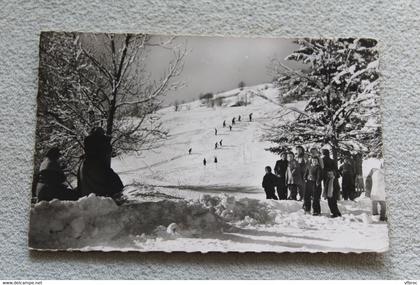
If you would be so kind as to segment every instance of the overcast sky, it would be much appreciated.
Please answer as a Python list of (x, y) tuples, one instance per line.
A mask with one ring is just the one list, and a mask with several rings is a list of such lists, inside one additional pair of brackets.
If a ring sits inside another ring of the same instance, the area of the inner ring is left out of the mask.
[[(185, 44), (188, 53), (184, 61), (184, 69), (178, 79), (186, 83), (184, 88), (171, 92), (165, 99), (165, 104), (172, 104), (175, 100), (182, 101), (190, 101), (198, 98), (200, 93), (212, 92), (215, 93), (232, 89), (237, 88), (239, 82), (244, 81), (247, 86), (270, 82), (273, 80), (267, 68), (271, 58), (275, 57), (283, 59), (298, 47), (289, 39), (238, 38), (185, 36), (176, 38), (175, 44)], [(170, 51), (157, 47), (152, 47), (147, 62), (147, 69), (152, 74), (152, 78), (157, 79), (166, 68), (171, 57)], [(295, 68), (301, 68), (302, 66), (290, 61), (283, 62), (289, 66)], [(156, 37), (152, 40), (165, 40), (165, 37)]]

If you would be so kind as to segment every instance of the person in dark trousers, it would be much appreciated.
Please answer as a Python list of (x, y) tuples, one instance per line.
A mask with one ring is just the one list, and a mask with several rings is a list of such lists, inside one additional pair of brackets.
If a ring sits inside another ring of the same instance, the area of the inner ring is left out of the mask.
[(252, 117), (253, 113), (250, 113), (249, 116), (249, 121), (251, 122), (252, 121)]
[(215, 127), (214, 132), (217, 137), (217, 129)]
[(226, 126), (226, 120), (224, 120), (223, 123), (223, 128), (227, 127)]
[(190, 156), (192, 152), (192, 148), (190, 148), (188, 152), (189, 152), (189, 154)]
[(207, 162), (205, 158), (203, 160), (203, 165), (206, 166)]
[(280, 160), (277, 161), (275, 165), (274, 170), (275, 176), (276, 174), (278, 178), (276, 187), (277, 189), (277, 194), (279, 199), (282, 200), (286, 200), (287, 198), (286, 174), (288, 162), (286, 158), (286, 152), (282, 152), (280, 155)]
[(232, 118), (232, 125), (236, 124), (235, 123), (235, 118)]
[(232, 125), (229, 125), (229, 130), (232, 131)]
[(238, 116), (238, 120), (240, 123), (241, 119), (241, 115)]
[(219, 145), (222, 146), (222, 144), (223, 140), (220, 140)]
[(306, 182), (306, 185), (304, 201), (304, 209), (306, 213), (310, 213), (311, 209), (311, 203), (312, 201), (313, 215), (316, 216), (320, 215), (321, 211), (320, 203), (321, 193), (322, 170), (317, 157), (311, 157), (310, 162), (310, 166), (306, 168), (305, 175), (304, 177)]
[(356, 177), (353, 164), (350, 158), (346, 157), (343, 164), (339, 167), (339, 172), (342, 178), (342, 189), (343, 199), (346, 200), (351, 199), (349, 200), (354, 200), (355, 198), (355, 181)]
[(328, 205), (331, 213), (331, 217), (333, 218), (341, 216), (341, 214), (338, 208), (337, 201), (339, 197), (339, 191), (338, 176), (339, 174), (336, 163), (330, 157), (329, 150), (325, 148), (322, 152), (323, 154), (324, 174), (323, 172), (324, 178), (323, 176), (324, 184), (324, 191), (323, 195), (328, 201)]
[(216, 141), (215, 145), (215, 149), (219, 148), (218, 147), (218, 143)]
[(77, 178), (79, 191), (82, 196), (86, 196), (92, 193), (98, 196), (107, 196), (111, 197), (121, 192), (124, 186), (121, 180), (111, 167), (111, 161), (112, 147), (110, 142), (111, 138), (107, 136), (102, 128), (98, 127), (93, 129), (89, 135), (85, 138), (84, 143), (85, 157), (79, 168)]
[(275, 194), (275, 187), (277, 182), (277, 178), (272, 172), (272, 170), (270, 166), (266, 166), (265, 169), (266, 174), (264, 175), (262, 185), (266, 194), (266, 199), (271, 199), (278, 200), (278, 199)]
[(288, 164), (286, 174), (285, 181), (286, 179), (286, 184), (290, 193), (288, 199), (293, 200), (297, 200), (298, 186), (302, 184), (303, 174), (301, 173), (301, 169), (297, 161), (295, 160), (293, 152), (289, 152), (287, 155)]
[(304, 175), (306, 170), (307, 162), (305, 159), (305, 151), (303, 147), (301, 146), (297, 146), (296, 149), (297, 153), (296, 158), (296, 160), (299, 166), (299, 172), (301, 173), (302, 177), (302, 179), (300, 179), (300, 181), (302, 183), (298, 184), (299, 201), (302, 201), (304, 197), (304, 194), (306, 186), (305, 184), (306, 184), (303, 178)]
[(37, 180), (36, 189), (36, 193), (37, 201), (51, 201), (52, 199), (67, 200), (77, 200), (78, 196), (77, 192), (70, 189), (65, 184), (66, 177), (59, 163), (59, 159), (61, 155), (59, 150), (56, 146), (47, 151), (46, 156), (42, 162), (39, 169)]
[(218, 163), (218, 160), (216, 156), (214, 158), (214, 163)]

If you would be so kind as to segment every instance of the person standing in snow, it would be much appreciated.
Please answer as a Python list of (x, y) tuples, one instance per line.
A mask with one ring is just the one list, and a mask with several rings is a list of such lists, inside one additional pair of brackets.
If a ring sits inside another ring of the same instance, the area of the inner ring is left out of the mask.
[(306, 184), (304, 180), (304, 176), (306, 169), (307, 160), (305, 158), (305, 151), (303, 147), (299, 145), (296, 148), (297, 155), (296, 160), (299, 166), (299, 171), (297, 172), (301, 174), (300, 184), (298, 184), (299, 201), (302, 201), (304, 197), (305, 187), (306, 189)]
[(385, 177), (383, 169), (383, 163), (381, 163), (380, 168), (372, 168), (368, 175), (366, 179), (366, 189), (367, 195), (369, 195), (372, 202), (372, 215), (378, 215), (378, 204), (380, 207), (380, 221), (387, 221), (386, 212), (386, 205), (385, 198), (386, 200), (385, 185)]
[(57, 147), (52, 147), (54, 148), (49, 149), (44, 160), (41, 163), (37, 177), (36, 189), (36, 193), (37, 201), (51, 201), (52, 199), (67, 200), (77, 200), (78, 196), (76, 192), (70, 189), (64, 184), (66, 179), (63, 171), (59, 164), (60, 152)]
[(278, 199), (275, 194), (275, 187), (277, 182), (277, 178), (272, 172), (272, 170), (270, 166), (266, 166), (265, 169), (266, 174), (264, 175), (262, 183), (262, 186), (266, 194), (266, 199), (271, 199), (278, 200)]
[(252, 119), (253, 113), (250, 113), (249, 116), (249, 121), (252, 122)]
[(214, 132), (217, 137), (217, 128), (216, 129), (215, 127)]
[(206, 166), (207, 162), (205, 158), (203, 160), (203, 165)]
[(219, 148), (218, 147), (218, 143), (216, 141), (215, 145), (215, 149)]
[(238, 120), (240, 123), (241, 119), (241, 115), (238, 116)]
[(220, 139), (219, 145), (222, 146), (223, 138), (221, 141)]
[(218, 160), (216, 156), (214, 158), (214, 163), (216, 163), (217, 165), (218, 161)]
[(321, 211), (320, 202), (321, 192), (322, 170), (317, 157), (311, 157), (310, 161), (311, 165), (306, 168), (305, 175), (304, 177), (306, 182), (305, 196), (304, 199), (304, 209), (306, 213), (310, 213), (311, 209), (311, 203), (312, 201), (313, 215), (316, 216), (320, 215)]
[(223, 123), (223, 128), (227, 127), (226, 126), (226, 120), (224, 120)]
[(303, 177), (301, 173), (301, 170), (297, 161), (295, 160), (293, 151), (287, 154), (287, 158), (288, 164), (285, 178), (286, 182), (288, 188), (290, 193), (288, 199), (293, 200), (297, 200), (297, 196), (298, 186), (302, 184), (302, 181)]
[(235, 123), (235, 118), (236, 117), (232, 118), (232, 125), (236, 124)]
[(93, 193), (99, 196), (107, 196), (111, 197), (121, 192), (124, 186), (118, 175), (113, 170), (110, 166), (111, 160), (112, 147), (110, 142), (111, 138), (107, 136), (102, 128), (98, 127), (93, 129), (89, 135), (85, 138), (84, 143), (85, 157), (79, 168), (77, 177), (78, 189), (83, 197)]
[(189, 152), (189, 154), (190, 156), (192, 152), (192, 148), (190, 148), (188, 152)]
[(277, 194), (279, 199), (282, 200), (286, 200), (287, 198), (286, 174), (288, 162), (286, 158), (286, 152), (282, 152), (280, 155), (280, 160), (277, 161), (275, 165), (274, 170), (275, 176), (276, 174), (278, 178), (276, 187), (277, 189)]
[(339, 167), (339, 172), (342, 178), (342, 192), (344, 200), (354, 200), (355, 196), (355, 184), (354, 186), (355, 178), (355, 173), (352, 161), (351, 162), (350, 158), (346, 157), (343, 164)]
[(324, 182), (324, 190), (323, 195), (328, 201), (328, 205), (331, 213), (331, 217), (333, 218), (341, 216), (340, 212), (337, 205), (337, 201), (339, 197), (339, 191), (338, 176), (339, 174), (336, 163), (330, 157), (329, 150), (325, 148), (322, 152), (323, 154), (324, 174), (323, 172), (324, 178), (323, 176)]
[(229, 125), (229, 128), (231, 132), (232, 130), (232, 125)]

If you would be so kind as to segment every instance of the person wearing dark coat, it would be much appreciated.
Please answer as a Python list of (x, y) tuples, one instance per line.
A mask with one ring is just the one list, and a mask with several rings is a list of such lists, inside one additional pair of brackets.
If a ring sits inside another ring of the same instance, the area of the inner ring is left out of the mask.
[(203, 165), (206, 166), (207, 162), (205, 158), (203, 160)]
[(281, 200), (286, 200), (287, 198), (286, 174), (288, 163), (285, 152), (280, 153), (280, 160), (277, 161), (275, 165), (274, 170), (275, 176), (276, 174), (278, 178), (276, 187), (277, 189), (278, 198)]
[(301, 146), (297, 146), (296, 149), (297, 153), (296, 160), (299, 166), (299, 169), (302, 176), (302, 179), (299, 181), (302, 183), (298, 184), (299, 201), (301, 201), (303, 200), (306, 187), (303, 177), (305, 173), (307, 164), (307, 159), (305, 159), (305, 151), (303, 147)]
[(340, 189), (338, 182), (338, 176), (339, 174), (336, 163), (330, 158), (328, 149), (324, 149), (322, 152), (323, 154), (324, 174), (323, 172), (324, 178), (323, 176), (324, 182), (324, 191), (323, 195), (328, 201), (328, 205), (331, 213), (331, 217), (333, 218), (341, 216), (340, 212), (337, 205), (337, 201), (339, 198), (339, 193)]
[(223, 140), (220, 140), (219, 145), (222, 146), (222, 144)]
[(111, 197), (123, 190), (123, 183), (119, 177), (110, 166), (111, 162), (112, 147), (110, 141), (110, 137), (106, 136), (102, 128), (94, 128), (84, 141), (85, 157), (79, 168), (78, 175), (78, 188), (82, 196), (86, 196), (92, 193), (96, 194), (98, 196), (107, 196)]
[(215, 135), (217, 136), (217, 132), (218, 134), (216, 127), (214, 130)]
[(252, 117), (253, 113), (250, 113), (249, 116), (249, 121), (251, 122), (252, 121)]
[(229, 125), (229, 130), (232, 131), (232, 125)]
[(45, 158), (42, 162), (40, 166), (38, 175), (37, 179), (36, 192), (37, 201), (51, 201), (52, 199), (67, 200), (77, 200), (78, 196), (77, 192), (70, 189), (64, 184), (66, 179), (65, 175), (58, 162), (60, 155), (59, 149), (53, 146), (47, 153)]
[(232, 118), (232, 125), (236, 124), (235, 123), (235, 118)]
[(188, 152), (189, 152), (189, 156), (192, 152), (192, 148), (190, 148)]
[(271, 199), (278, 200), (278, 199), (275, 194), (275, 187), (277, 183), (277, 178), (272, 172), (272, 170), (270, 166), (266, 166), (265, 169), (266, 174), (264, 175), (262, 185), (266, 194), (266, 199)]
[(218, 160), (216, 156), (214, 158), (214, 163), (218, 163)]
[(226, 121), (224, 119), (223, 124), (223, 128), (226, 127)]
[(320, 215), (321, 211), (320, 203), (321, 193), (322, 170), (317, 157), (311, 157), (310, 162), (311, 160), (311, 165), (308, 167), (306, 169), (304, 178), (306, 182), (306, 185), (304, 201), (304, 209), (308, 214), (311, 210), (311, 203), (312, 201), (313, 215), (316, 216)]
[(241, 115), (238, 116), (238, 121), (241, 121)]
[(355, 181), (356, 177), (353, 165), (350, 159), (349, 158), (345, 158), (345, 160), (343, 164), (339, 167), (339, 172), (342, 178), (342, 192), (344, 200), (349, 200), (347, 199), (353, 200), (356, 198), (355, 191)]

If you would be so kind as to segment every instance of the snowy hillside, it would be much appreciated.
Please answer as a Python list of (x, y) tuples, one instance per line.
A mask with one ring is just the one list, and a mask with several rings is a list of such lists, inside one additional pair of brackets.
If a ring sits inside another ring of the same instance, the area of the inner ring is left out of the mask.
[[(170, 107), (159, 111), (163, 126), (169, 130), (170, 137), (157, 148), (137, 154), (133, 153), (114, 159), (111, 165), (125, 183), (124, 195), (128, 201), (118, 207), (112, 199), (92, 196), (82, 198), (75, 202), (61, 202), (57, 200), (39, 203), (31, 210), (31, 246), (38, 248), (63, 248), (107, 250), (172, 251), (305, 251), (318, 252), (337, 251), (346, 252), (385, 251), (388, 247), (387, 224), (370, 215), (370, 199), (361, 196), (357, 201), (339, 201), (339, 207), (344, 217), (331, 219), (326, 201), (321, 200), (322, 216), (304, 215), (301, 202), (266, 200), (261, 184), (265, 165), (273, 166), (279, 157), (265, 150), (270, 144), (261, 140), (263, 125), (274, 118), (280, 107), (269, 100), (276, 101), (277, 91), (270, 83), (242, 89), (238, 89), (214, 95), (213, 100), (218, 100), (221, 106), (209, 107), (207, 103), (198, 100), (181, 105), (179, 112)], [(298, 109), (303, 109), (306, 102), (288, 104)], [(246, 101), (248, 105), (235, 107), (239, 101)], [(233, 116), (237, 121), (230, 132)], [(215, 149), (215, 143), (222, 141), (222, 146)], [(207, 165), (203, 166), (203, 159), (207, 160)], [(265, 96), (268, 100), (262, 98), (255, 93)], [(249, 122), (251, 112), (253, 120)], [(227, 126), (223, 128), (224, 119)]]
[[(197, 100), (180, 106), (180, 110), (176, 112), (172, 106), (159, 111), (164, 127), (168, 129), (170, 137), (162, 146), (152, 151), (144, 152), (139, 156), (131, 155), (113, 160), (113, 167), (119, 174), (125, 184), (145, 184), (167, 188), (162, 192), (173, 193), (190, 198), (197, 197), (202, 194), (228, 193), (241, 196), (254, 197), (263, 195), (261, 184), (265, 166), (269, 165), (273, 167), (278, 157), (264, 149), (270, 145), (266, 142), (261, 141), (261, 137), (263, 124), (269, 121), (280, 107), (256, 95), (257, 91), (272, 100), (277, 100), (278, 91), (269, 84), (263, 84), (241, 90), (237, 89), (215, 95), (213, 99), (223, 98), (222, 106), (208, 107), (206, 103)], [(248, 106), (230, 107), (240, 101), (248, 101)], [(231, 132), (228, 127), (235, 116), (236, 122)], [(299, 108), (304, 108), (304, 102), (292, 104)], [(222, 146), (215, 149), (215, 142), (219, 144), (222, 139)], [(188, 149), (192, 147), (192, 154), (188, 154)], [(203, 159), (207, 160), (207, 165), (203, 166)], [(249, 116), (252, 112), (252, 122), (249, 121)], [(222, 128), (224, 119), (227, 127)], [(218, 162), (214, 163), (215, 156)], [(138, 187), (133, 188), (138, 192)], [(241, 115), (241, 121), (237, 120)], [(131, 193), (129, 188), (126, 192)], [(188, 191), (183, 195), (184, 190)]]

